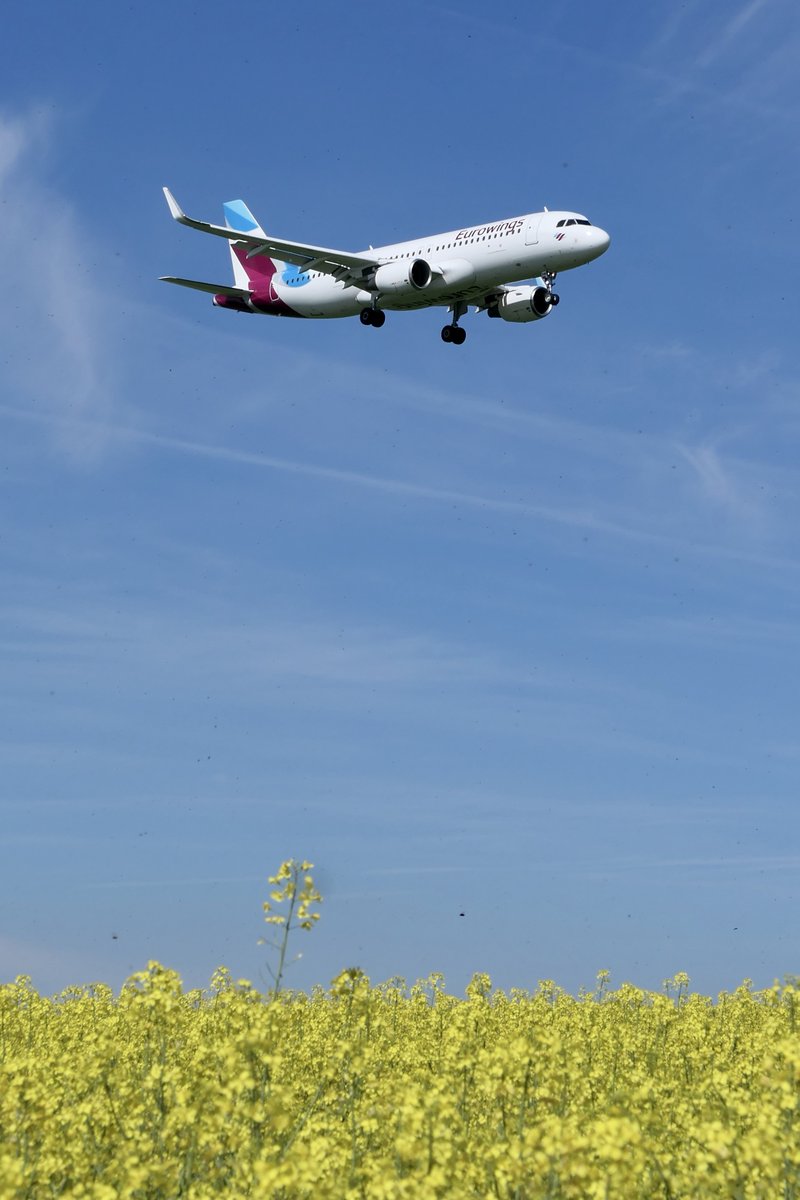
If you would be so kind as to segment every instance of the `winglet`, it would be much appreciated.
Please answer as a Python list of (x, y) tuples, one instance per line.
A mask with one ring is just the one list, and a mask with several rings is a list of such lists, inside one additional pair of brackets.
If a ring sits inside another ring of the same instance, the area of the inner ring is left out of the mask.
[(167, 187), (163, 187), (163, 191), (172, 217), (177, 221), (183, 223), (186, 219), (186, 215), (180, 207), (174, 196)]

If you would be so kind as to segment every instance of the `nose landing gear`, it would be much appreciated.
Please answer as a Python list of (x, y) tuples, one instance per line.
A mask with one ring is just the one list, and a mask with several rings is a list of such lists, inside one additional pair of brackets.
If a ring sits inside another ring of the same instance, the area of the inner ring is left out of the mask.
[(542, 271), (541, 278), (548, 293), (550, 305), (556, 307), (560, 301), (559, 295), (553, 292), (552, 287), (557, 277), (556, 272)]

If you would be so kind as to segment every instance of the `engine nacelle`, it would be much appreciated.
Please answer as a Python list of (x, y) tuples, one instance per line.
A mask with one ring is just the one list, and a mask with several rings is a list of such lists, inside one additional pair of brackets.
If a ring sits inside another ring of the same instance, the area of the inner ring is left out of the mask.
[(501, 295), (496, 304), (488, 309), (489, 315), (493, 317), (499, 317), (506, 321), (518, 323), (534, 321), (541, 319), (549, 314), (553, 305), (551, 295), (543, 285), (534, 287), (521, 287), (509, 289)]
[(428, 287), (432, 277), (431, 268), (425, 260), (419, 258), (408, 262), (396, 261), (382, 265), (376, 270), (374, 278), (374, 287), (379, 294), (397, 296), (405, 293), (411, 295)]
[(212, 297), (212, 305), (234, 310), (240, 312), (251, 313), (254, 311), (246, 301), (238, 297), (232, 297), (221, 294), (217, 294)]

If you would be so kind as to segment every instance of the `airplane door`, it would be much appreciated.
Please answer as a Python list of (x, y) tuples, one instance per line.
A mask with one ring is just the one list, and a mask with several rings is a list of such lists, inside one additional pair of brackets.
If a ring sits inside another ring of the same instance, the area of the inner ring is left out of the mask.
[(542, 218), (542, 214), (538, 214), (529, 221), (527, 226), (525, 240), (527, 245), (532, 245), (538, 243), (538, 236), (539, 226)]

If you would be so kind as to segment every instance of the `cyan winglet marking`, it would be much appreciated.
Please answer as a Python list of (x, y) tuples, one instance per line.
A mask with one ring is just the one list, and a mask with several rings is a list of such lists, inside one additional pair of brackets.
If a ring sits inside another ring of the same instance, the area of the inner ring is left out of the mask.
[(229, 202), (225, 202), (223, 206), (226, 220), (229, 227), (241, 232), (249, 232), (259, 227), (247, 207), (241, 199)]

